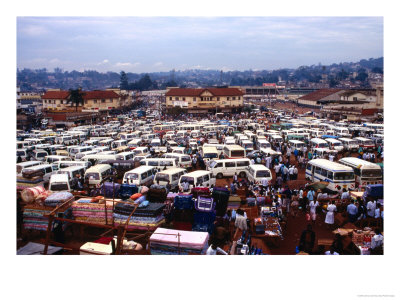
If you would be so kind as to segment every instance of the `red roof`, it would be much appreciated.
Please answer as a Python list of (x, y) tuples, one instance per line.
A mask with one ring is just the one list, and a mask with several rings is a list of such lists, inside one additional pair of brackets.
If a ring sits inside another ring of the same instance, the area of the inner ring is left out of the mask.
[(299, 98), (299, 100), (318, 101), (326, 97), (338, 92), (342, 90), (343, 89), (320, 89), (320, 90), (310, 93)]
[(69, 96), (69, 92), (67, 91), (47, 91), (42, 97), (42, 99), (67, 99)]
[(120, 96), (116, 93), (113, 91), (104, 91), (97, 90), (93, 91), (90, 91), (84, 92), (84, 96), (82, 97), (86, 100), (93, 99), (104, 99), (115, 98), (119, 98)]
[(190, 96), (199, 97), (204, 91), (208, 91), (215, 96), (241, 96), (245, 94), (242, 91), (237, 88), (203, 88), (199, 89), (183, 88), (171, 88), (166, 94), (166, 96)]

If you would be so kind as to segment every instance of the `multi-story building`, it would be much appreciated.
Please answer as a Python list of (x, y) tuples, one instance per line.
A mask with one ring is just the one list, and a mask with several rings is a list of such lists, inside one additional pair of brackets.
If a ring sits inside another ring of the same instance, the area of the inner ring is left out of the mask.
[(166, 99), (166, 106), (167, 110), (177, 106), (183, 108), (186, 112), (195, 114), (202, 113), (231, 112), (239, 112), (243, 107), (243, 99), (244, 93), (238, 88), (202, 88), (198, 89), (184, 88), (172, 88), (167, 90), (165, 95)]
[(41, 96), (39, 93), (29, 92), (21, 92), (19, 87), (17, 87), (17, 109), (21, 110), (22, 111), (34, 113), (40, 113), (42, 109), (42, 103)]
[[(78, 105), (78, 111), (86, 110), (97, 111), (104, 111), (112, 109), (115, 109), (130, 105), (132, 101), (132, 97), (127, 93), (122, 93), (118, 90), (108, 90), (102, 91), (96, 90), (94, 91), (84, 91), (83, 100), (84, 100), (83, 105), (81, 104)], [(43, 109), (49, 111), (54, 111), (75, 110), (75, 105), (68, 101), (70, 95), (69, 91), (55, 90), (48, 90), (41, 98), (43, 102)]]

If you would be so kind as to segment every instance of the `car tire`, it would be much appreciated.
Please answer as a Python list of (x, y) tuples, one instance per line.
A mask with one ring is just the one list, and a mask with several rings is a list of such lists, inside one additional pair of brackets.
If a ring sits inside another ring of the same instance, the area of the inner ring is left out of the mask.
[(218, 173), (216, 176), (217, 179), (222, 179), (223, 178), (223, 174), (222, 173)]

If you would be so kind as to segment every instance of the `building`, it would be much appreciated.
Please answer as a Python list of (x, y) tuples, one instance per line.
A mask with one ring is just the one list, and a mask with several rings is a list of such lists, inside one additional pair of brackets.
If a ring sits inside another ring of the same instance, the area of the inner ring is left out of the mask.
[(299, 106), (303, 106), (315, 108), (321, 108), (323, 104), (326, 104), (332, 102), (337, 101), (340, 99), (340, 95), (343, 90), (341, 89), (321, 89), (314, 92), (312, 92), (299, 98), (298, 98), (297, 102)]
[[(83, 99), (84, 101), (83, 105), (79, 103), (77, 110), (80, 111), (105, 111), (119, 108), (130, 105), (132, 102), (132, 97), (125, 91), (111, 89), (103, 91), (99, 90), (91, 91), (84, 91)], [(43, 102), (43, 109), (47, 111), (76, 111), (75, 105), (68, 101), (70, 95), (69, 91), (55, 90), (48, 90), (41, 98)]]
[(21, 92), (19, 87), (17, 87), (17, 110), (19, 111), (23, 111), (33, 113), (40, 113), (42, 110), (42, 103), (41, 96), (39, 93), (29, 92)]
[(244, 94), (239, 88), (202, 88), (198, 89), (184, 88), (171, 88), (165, 93), (166, 105), (167, 110), (177, 107), (183, 108), (186, 112), (194, 114), (203, 113), (230, 112), (239, 112), (243, 108)]

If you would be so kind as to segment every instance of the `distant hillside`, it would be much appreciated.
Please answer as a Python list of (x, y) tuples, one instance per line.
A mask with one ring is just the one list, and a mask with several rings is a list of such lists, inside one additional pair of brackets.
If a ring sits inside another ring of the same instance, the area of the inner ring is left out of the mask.
[[(349, 62), (337, 63), (325, 66), (320, 64), (308, 66), (302, 66), (296, 69), (262, 70), (252, 71), (254, 70), (222, 72), (219, 70), (191, 70), (148, 73), (149, 77), (145, 76), (147, 74), (126, 73), (126, 77), (128, 81), (133, 88), (146, 89), (163, 89), (167, 86), (176, 85), (183, 87), (212, 86), (219, 85), (247, 85), (251, 86), (260, 85), (263, 83), (276, 83), (280, 81), (297, 83), (301, 81), (318, 82), (326, 75), (328, 76), (332, 86), (337, 82), (346, 78), (353, 72), (359, 72), (359, 78), (365, 81), (368, 76), (368, 72), (378, 73), (383, 74), (384, 67), (383, 62), (383, 57), (377, 58), (364, 59), (357, 62)], [(50, 88), (58, 88), (66, 90), (72, 88), (82, 87), (84, 90), (103, 89), (113, 87), (120, 87), (121, 74), (114, 72), (100, 73), (100, 72), (89, 70), (82, 72), (74, 71), (68, 72), (56, 67), (53, 72), (44, 68), (35, 70), (27, 69), (17, 70), (17, 84), (21, 87), (21, 91), (40, 91)], [(147, 81), (145, 85), (138, 84), (143, 81)]]

